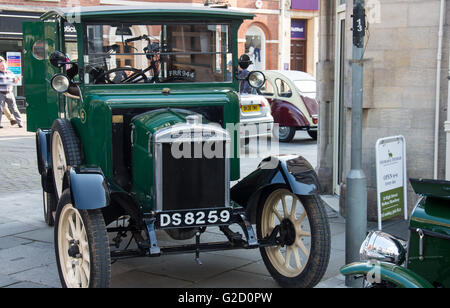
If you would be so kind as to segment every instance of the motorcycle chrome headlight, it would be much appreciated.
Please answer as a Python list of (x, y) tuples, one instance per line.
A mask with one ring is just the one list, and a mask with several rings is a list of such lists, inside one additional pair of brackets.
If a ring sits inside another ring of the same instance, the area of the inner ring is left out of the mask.
[(390, 262), (395, 264), (400, 265), (405, 261), (406, 253), (406, 242), (395, 237), (389, 234), (379, 231), (371, 231), (367, 236), (361, 246), (360, 251), (360, 257), (361, 261), (377, 260), (381, 261)]

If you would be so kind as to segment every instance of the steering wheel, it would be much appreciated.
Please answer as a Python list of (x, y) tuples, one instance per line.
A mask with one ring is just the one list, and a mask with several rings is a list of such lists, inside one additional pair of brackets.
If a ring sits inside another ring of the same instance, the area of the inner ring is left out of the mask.
[[(123, 67), (119, 67), (121, 68), (116, 68), (108, 70), (95, 77), (94, 82), (94, 84), (101, 82), (103, 78), (104, 79), (106, 83), (116, 84), (125, 83), (136, 83), (142, 80), (144, 80), (144, 82), (147, 82), (148, 78), (141, 70), (133, 68)], [(118, 75), (117, 74), (118, 72), (122, 72), (122, 76), (120, 80), (119, 79), (115, 80)], [(116, 76), (112, 79), (111, 77), (107, 78), (106, 76), (108, 76), (113, 73), (116, 73)], [(134, 72), (129, 76), (127, 76), (125, 72), (129, 71), (127, 72)], [(140, 76), (142, 76), (142, 78), (138, 79), (136, 78)]]

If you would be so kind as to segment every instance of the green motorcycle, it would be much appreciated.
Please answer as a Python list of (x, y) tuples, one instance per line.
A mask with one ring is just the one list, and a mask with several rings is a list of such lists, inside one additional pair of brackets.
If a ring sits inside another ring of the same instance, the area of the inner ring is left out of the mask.
[(370, 231), (360, 249), (361, 261), (346, 265), (340, 270), (343, 275), (364, 278), (364, 287), (383, 288), (393, 287), (408, 288), (446, 288), (450, 286), (450, 181), (419, 179), (410, 179), (413, 189), (420, 197), (411, 215), (409, 226), (409, 241), (404, 241), (386, 233), (378, 231)]

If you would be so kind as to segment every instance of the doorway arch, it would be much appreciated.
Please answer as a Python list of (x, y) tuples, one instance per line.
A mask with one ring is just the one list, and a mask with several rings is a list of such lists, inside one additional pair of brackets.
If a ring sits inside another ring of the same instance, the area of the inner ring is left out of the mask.
[(253, 63), (254, 64), (249, 67), (249, 71), (256, 70), (265, 70), (266, 58), (266, 37), (264, 31), (260, 27), (256, 25), (252, 25), (247, 31), (245, 37), (246, 40), (245, 45), (245, 53), (249, 55)]

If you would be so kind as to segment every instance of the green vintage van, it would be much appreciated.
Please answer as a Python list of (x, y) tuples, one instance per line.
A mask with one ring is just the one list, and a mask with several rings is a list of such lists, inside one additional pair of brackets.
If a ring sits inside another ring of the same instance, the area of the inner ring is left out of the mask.
[[(252, 19), (253, 15), (232, 10), (180, 5), (160, 5), (145, 7), (112, 6), (71, 8), (46, 12), (38, 21), (24, 23), (24, 72), (27, 102), (28, 130), (36, 133), (38, 167), (42, 180), (45, 219), (48, 224), (55, 226), (55, 251), (62, 287), (109, 287), (111, 279), (111, 261), (124, 258), (149, 257), (191, 252), (200, 264), (200, 252), (235, 249), (260, 249), (268, 270), (280, 285), (290, 287), (311, 287), (320, 281), (327, 267), (330, 249), (329, 228), (325, 211), (318, 198), (319, 184), (313, 168), (304, 158), (295, 155), (265, 158), (254, 172), (245, 178), (240, 179), (239, 132), (238, 30), (244, 19)], [(223, 242), (204, 242), (201, 238), (207, 228), (218, 228), (223, 234)], [(260, 72), (252, 72), (246, 80), (255, 88), (262, 86), (265, 76)], [(162, 231), (168, 233), (179, 245), (163, 246), (157, 241)], [(239, 226), (235, 232), (230, 229), (232, 224)], [(226, 70), (231, 60), (233, 71)], [(240, 180), (233, 188), (230, 182)]]

